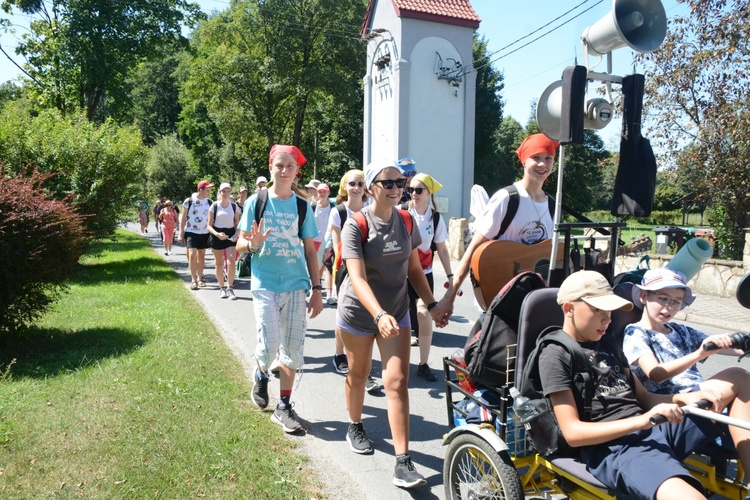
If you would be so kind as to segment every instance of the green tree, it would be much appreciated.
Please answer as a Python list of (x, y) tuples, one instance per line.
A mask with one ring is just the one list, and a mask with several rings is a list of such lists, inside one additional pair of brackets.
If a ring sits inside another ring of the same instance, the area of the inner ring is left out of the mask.
[(199, 175), (189, 150), (178, 139), (175, 134), (160, 137), (149, 150), (146, 162), (146, 170), (148, 178), (148, 192), (158, 196), (164, 196), (170, 199), (180, 202), (195, 190)]
[(111, 234), (124, 216), (134, 216), (133, 202), (139, 192), (145, 192), (145, 152), (139, 132), (133, 127), (119, 127), (110, 119), (99, 125), (87, 120), (82, 111), (64, 116), (56, 109), (35, 110), (28, 101), (22, 99), (5, 105), (0, 114), (0, 163), (5, 163), (6, 172), (13, 176), (18, 175), (32, 164), (42, 173), (56, 173), (44, 185), (60, 199), (73, 195), (72, 204), (79, 213), (89, 234), (96, 237)]
[(690, 6), (689, 15), (672, 18), (666, 41), (659, 51), (638, 56), (647, 64), (649, 75), (647, 79), (647, 109), (652, 121), (659, 120), (652, 133), (670, 151), (679, 150), (687, 143), (691, 144), (680, 165), (698, 166), (707, 182), (696, 185), (694, 189), (704, 201), (721, 208), (716, 212), (726, 214), (717, 227), (721, 253), (725, 258), (741, 259), (750, 205), (750, 119), (747, 112), (750, 102), (750, 80), (746, 77), (750, 71), (750, 26), (747, 2), (742, 0), (684, 0)]
[[(590, 130), (584, 130), (584, 143), (580, 145), (576, 144), (565, 146), (565, 152), (563, 168), (563, 202), (575, 210), (582, 213), (592, 210), (595, 206), (599, 188), (602, 184), (602, 177), (601, 164), (608, 158), (609, 154), (597, 132)], [(556, 191), (558, 170), (556, 169), (548, 179), (545, 190), (553, 195)]]
[[(224, 169), (243, 168), (258, 173), (266, 169), (268, 149), (275, 143), (284, 142), (300, 146), (310, 161), (324, 166), (340, 153), (345, 153), (338, 162), (344, 164), (361, 155), (361, 146), (355, 152), (341, 142), (356, 135), (357, 130), (344, 123), (355, 117), (360, 123), (362, 114), (361, 65), (365, 57), (365, 47), (358, 35), (366, 5), (364, 1), (329, 0), (292, 1), (288, 0), (234, 1), (229, 8), (202, 24), (193, 35), (194, 55), (187, 64), (181, 97), (183, 109), (181, 129), (188, 138), (191, 149), (202, 149), (197, 155), (204, 170), (203, 158), (231, 159), (235, 165), (224, 165)], [(200, 131), (213, 128), (217, 131), (221, 145), (216, 147), (218, 137), (212, 136), (202, 145)]]
[(500, 123), (494, 137), (497, 148), (496, 154), (497, 158), (497, 162), (492, 170), (486, 172), (486, 177), (483, 182), (477, 182), (485, 188), (490, 196), (497, 190), (514, 182), (521, 177), (522, 173), (521, 165), (517, 155), (516, 151), (526, 135), (523, 128), (518, 121), (511, 117), (504, 117)]
[(182, 26), (191, 25), (203, 16), (198, 4), (180, 0), (156, 0), (137, 2), (128, 2), (104, 0), (4, 0), (2, 6), (5, 13), (11, 13), (14, 7), (26, 14), (33, 16), (29, 33), (24, 35), (16, 51), (26, 57), (29, 82), (45, 104), (66, 113), (78, 108), (84, 108), (87, 119), (93, 119), (106, 98), (109, 109), (116, 113), (129, 105), (128, 76), (141, 61), (157, 56), (164, 47), (180, 43)]
[(476, 71), (475, 133), (474, 179), (476, 183), (483, 186), (490, 194), (500, 187), (500, 163), (499, 146), (497, 134), (503, 119), (503, 102), (501, 98), (501, 93), (504, 87), (504, 78), (502, 73), (494, 69), (488, 56), (487, 43), (486, 39), (475, 34), (473, 45), (473, 58)]

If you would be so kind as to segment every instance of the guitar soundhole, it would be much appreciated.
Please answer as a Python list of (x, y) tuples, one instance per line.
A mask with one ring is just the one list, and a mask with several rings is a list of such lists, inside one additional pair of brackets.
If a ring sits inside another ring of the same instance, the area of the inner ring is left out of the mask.
[(541, 259), (535, 263), (534, 272), (539, 273), (546, 281), (549, 271), (549, 267), (550, 259)]

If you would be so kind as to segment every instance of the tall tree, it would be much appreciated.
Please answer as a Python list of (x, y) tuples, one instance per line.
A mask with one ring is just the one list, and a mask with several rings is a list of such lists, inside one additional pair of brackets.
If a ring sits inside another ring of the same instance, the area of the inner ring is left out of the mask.
[[(315, 161), (316, 139), (328, 130), (325, 123), (333, 118), (321, 111), (324, 104), (345, 115), (336, 117), (336, 121), (361, 120), (361, 66), (365, 58), (365, 47), (358, 34), (366, 6), (365, 1), (333, 0), (255, 0), (233, 2), (229, 8), (201, 25), (192, 38), (195, 55), (190, 62), (181, 97), (185, 110), (182, 119), (193, 121), (180, 126), (193, 142), (201, 139), (191, 131), (205, 127), (198, 122), (202, 107), (219, 132), (222, 142), (233, 150), (233, 155), (256, 168), (265, 165), (268, 148), (276, 142), (288, 142), (302, 147), (309, 160)], [(314, 127), (309, 126), (310, 113), (315, 114)], [(355, 154), (361, 157), (361, 147)], [(329, 159), (321, 158), (321, 165)]]
[(18, 46), (16, 51), (28, 60), (26, 71), (43, 101), (65, 113), (75, 108), (84, 108), (88, 119), (94, 119), (105, 98), (110, 100), (109, 109), (115, 112), (128, 103), (128, 76), (140, 61), (157, 55), (164, 46), (180, 42), (182, 25), (190, 25), (203, 16), (198, 5), (184, 0), (154, 0), (135, 2), (104, 0), (4, 0), (2, 9), (8, 14), (15, 7), (24, 13), (34, 16), (28, 32)]
[(497, 134), (503, 119), (503, 102), (501, 98), (501, 93), (504, 87), (504, 79), (503, 74), (492, 67), (488, 54), (486, 38), (475, 35), (473, 45), (473, 64), (476, 69), (475, 137), (475, 148), (474, 173), (475, 183), (483, 186), (490, 194), (501, 186), (499, 145)]
[(690, 7), (689, 15), (672, 18), (667, 39), (659, 51), (639, 56), (649, 69), (647, 109), (652, 121), (659, 121), (653, 132), (654, 137), (663, 141), (668, 151), (679, 150), (686, 142), (693, 145), (684, 151), (683, 165), (699, 165), (707, 182), (694, 187), (703, 200), (719, 206), (726, 215), (718, 227), (720, 250), (724, 257), (740, 259), (744, 242), (743, 228), (749, 224), (750, 203), (750, 120), (747, 110), (750, 103), (750, 44), (750, 6), (746, 0), (680, 0)]
[(491, 196), (497, 190), (514, 182), (522, 177), (522, 169), (516, 151), (526, 135), (523, 128), (518, 121), (511, 117), (504, 117), (501, 122), (495, 134), (495, 139), (497, 147), (497, 162), (493, 169), (486, 174), (491, 174), (486, 178), (485, 183), (480, 183), (488, 192)]

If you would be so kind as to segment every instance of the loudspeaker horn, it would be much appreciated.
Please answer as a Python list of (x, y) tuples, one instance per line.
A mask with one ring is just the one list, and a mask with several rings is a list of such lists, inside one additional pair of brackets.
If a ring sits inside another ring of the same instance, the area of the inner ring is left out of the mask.
[[(560, 129), (562, 102), (562, 81), (558, 80), (549, 85), (542, 93), (537, 103), (536, 112), (536, 118), (540, 131), (553, 141), (560, 141)], [(584, 124), (584, 129), (597, 130), (604, 128), (609, 124), (614, 115), (614, 108), (609, 102), (602, 98), (592, 98), (585, 103)]]
[(667, 27), (666, 12), (660, 0), (613, 0), (611, 11), (601, 19), (584, 30), (582, 37), (583, 45), (588, 47), (588, 52), (597, 55), (604, 55), (620, 47), (628, 46), (639, 53), (651, 52), (659, 48), (665, 39)]

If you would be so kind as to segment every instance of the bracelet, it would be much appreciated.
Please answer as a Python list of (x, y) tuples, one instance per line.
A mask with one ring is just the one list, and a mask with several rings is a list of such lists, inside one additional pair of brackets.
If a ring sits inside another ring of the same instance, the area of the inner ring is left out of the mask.
[(452, 278), (454, 276), (451, 272), (451, 274), (449, 274), (446, 276), (448, 280), (449, 279)]
[(439, 302), (435, 301), (431, 303), (427, 306), (427, 308), (428, 312), (432, 310), (432, 309), (438, 305), (438, 303)]
[(247, 241), (247, 252), (251, 254), (257, 253), (259, 250), (259, 248), (255, 248), (251, 247), (251, 243), (248, 239)]
[(388, 314), (385, 310), (382, 310), (378, 312), (374, 318), (374, 322), (377, 326), (378, 324), (380, 319), (384, 316)]
[(321, 285), (315, 285), (310, 288), (314, 291), (323, 291), (323, 286)]

